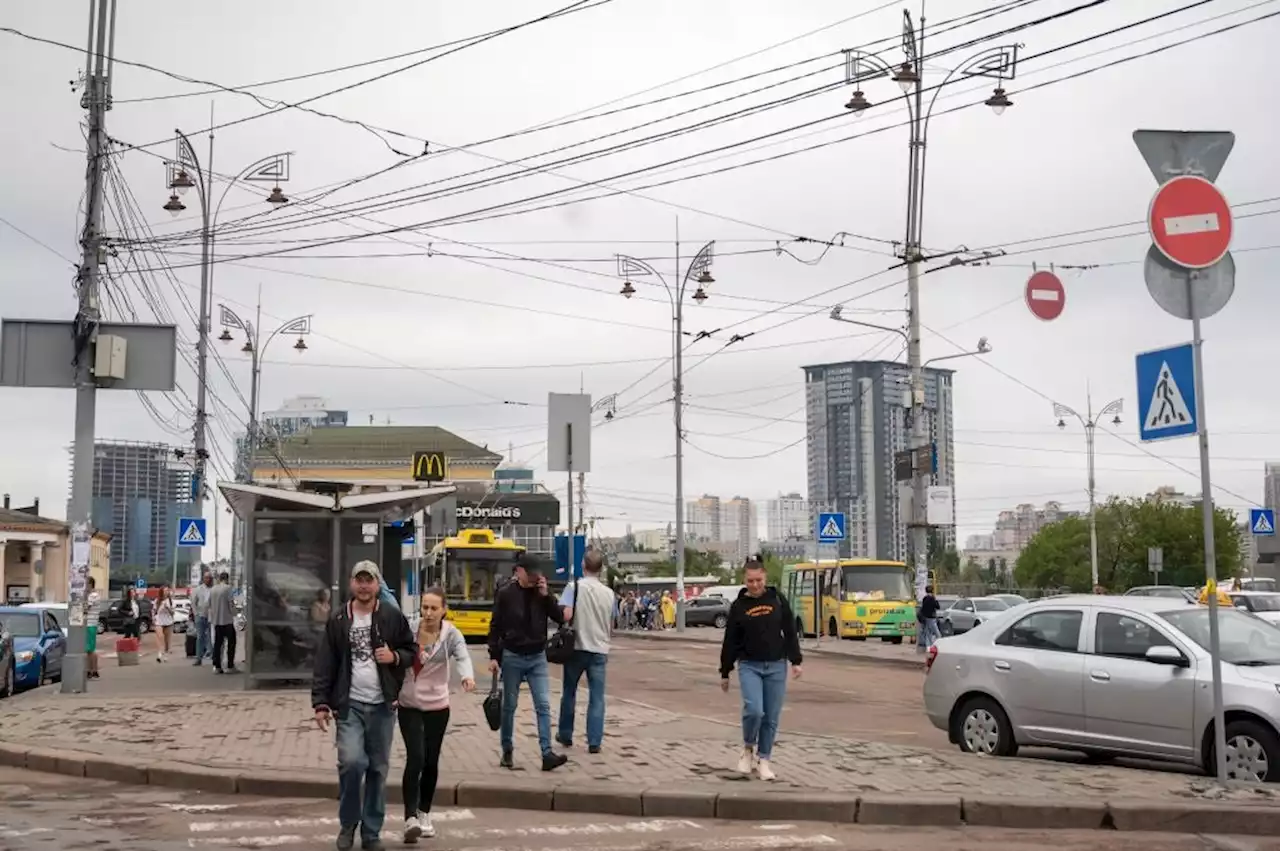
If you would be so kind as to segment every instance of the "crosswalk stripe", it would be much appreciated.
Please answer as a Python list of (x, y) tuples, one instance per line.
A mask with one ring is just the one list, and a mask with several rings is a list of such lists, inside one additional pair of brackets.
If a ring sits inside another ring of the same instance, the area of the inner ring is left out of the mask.
[[(316, 817), (288, 817), (269, 819), (240, 819), (224, 821), (199, 821), (188, 823), (189, 830), (193, 833), (206, 833), (236, 831), (249, 831), (288, 828), (333, 826), (339, 825), (339, 819), (335, 817), (314, 816)], [(469, 809), (446, 809), (431, 812), (433, 822), (467, 821), (475, 819), (474, 813)], [(386, 821), (403, 821), (403, 817), (388, 814)]]
[[(838, 840), (831, 836), (820, 834), (808, 835), (773, 834), (761, 836), (741, 836), (699, 841), (698, 848), (704, 851), (768, 851), (772, 849), (790, 849), (834, 846), (838, 844)], [(329, 843), (334, 839), (331, 833), (321, 834), (242, 837), (222, 837), (192, 838), (188, 840), (189, 847), (195, 848), (219, 846), (225, 847), (266, 848), (305, 843)], [(652, 843), (632, 843), (619, 845), (593, 845), (594, 851), (652, 851)], [(468, 851), (527, 851), (526, 846), (513, 845), (468, 849)], [(381, 835), (385, 842), (399, 839), (398, 834), (385, 830)]]

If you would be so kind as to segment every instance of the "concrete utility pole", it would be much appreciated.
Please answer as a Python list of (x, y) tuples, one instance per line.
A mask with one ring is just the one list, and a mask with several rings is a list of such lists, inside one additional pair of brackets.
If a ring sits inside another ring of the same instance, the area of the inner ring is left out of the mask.
[(911, 376), (910, 401), (910, 446), (913, 464), (911, 517), (909, 523), (911, 555), (919, 589), (923, 587), (920, 578), (927, 575), (928, 547), (927, 487), (934, 470), (920, 463), (920, 450), (931, 443), (926, 422), (926, 397), (921, 341), (920, 290), (921, 265), (925, 260), (922, 237), (925, 160), (929, 120), (939, 92), (957, 75), (994, 77), (998, 82), (987, 104), (999, 115), (1012, 103), (1000, 84), (1016, 75), (1017, 47), (1013, 45), (985, 49), (955, 66), (938, 85), (931, 87), (931, 98), (925, 103), (924, 70), (925, 21), (922, 15), (918, 31), (909, 12), (904, 10), (902, 37), (904, 61), (896, 70), (876, 55), (857, 50), (846, 50), (846, 81), (859, 87), (845, 106), (857, 116), (873, 106), (859, 86), (863, 80), (888, 76), (901, 87), (910, 114), (909, 171), (905, 240), (901, 257), (908, 271), (908, 360)]
[[(86, 214), (81, 238), (82, 260), (77, 276), (78, 306), (74, 326), (75, 348), (75, 407), (71, 497), (68, 513), (72, 531), (71, 569), (73, 578), (88, 573), (92, 535), (92, 498), (96, 401), (96, 384), (93, 371), (93, 360), (100, 314), (100, 266), (102, 251), (105, 158), (107, 154), (106, 113), (110, 106), (111, 51), (114, 45), (116, 0), (90, 0), (89, 37), (86, 53), (85, 90), (80, 103), (88, 111), (86, 193)], [(63, 664), (61, 693), (82, 693), (86, 688), (85, 650), (87, 633), (84, 620), (85, 586), (72, 581), (69, 603), (68, 649)]]
[[(685, 631), (685, 588), (684, 584), (686, 553), (683, 477), (683, 323), (683, 306), (688, 286), (691, 282), (696, 286), (691, 298), (700, 305), (708, 298), (705, 288), (715, 282), (710, 270), (713, 261), (715, 241), (711, 241), (704, 245), (694, 257), (680, 278), (678, 286), (673, 289), (656, 269), (643, 259), (618, 255), (618, 274), (625, 279), (620, 294), (629, 299), (636, 291), (630, 279), (639, 276), (652, 276), (661, 282), (668, 295), (673, 313), (673, 348), (674, 360), (673, 393), (675, 437), (675, 502), (677, 594), (677, 632)], [(679, 275), (680, 251), (678, 233), (675, 248), (676, 271)]]

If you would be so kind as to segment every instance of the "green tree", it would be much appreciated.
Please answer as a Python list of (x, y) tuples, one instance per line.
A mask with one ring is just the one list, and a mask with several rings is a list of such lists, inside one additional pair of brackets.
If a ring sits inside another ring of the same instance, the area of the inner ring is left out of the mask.
[(955, 581), (961, 573), (960, 556), (956, 549), (945, 545), (941, 536), (936, 530), (930, 530), (928, 541), (928, 561), (929, 569), (937, 578), (938, 582), (946, 582)]
[[(1163, 548), (1163, 570), (1157, 581), (1161, 584), (1189, 586), (1203, 584), (1205, 578), (1201, 508), (1199, 503), (1187, 506), (1165, 501), (1113, 498), (1097, 509), (1097, 527), (1100, 583), (1110, 591), (1121, 592), (1136, 585), (1152, 584), (1152, 576), (1147, 569), (1149, 547)], [(1088, 517), (1070, 517), (1045, 527), (1033, 537), (1019, 556), (1014, 572), (1019, 585), (1025, 588), (1067, 587), (1080, 593), (1091, 589), (1090, 535)], [(1239, 534), (1234, 511), (1216, 508), (1214, 522), (1218, 576), (1231, 577), (1240, 571)]]
[[(685, 553), (685, 576), (714, 576), (722, 582), (733, 581), (735, 571), (723, 568), (719, 555), (686, 548)], [(670, 559), (649, 564), (647, 575), (655, 577), (674, 577), (677, 572), (675, 563)]]

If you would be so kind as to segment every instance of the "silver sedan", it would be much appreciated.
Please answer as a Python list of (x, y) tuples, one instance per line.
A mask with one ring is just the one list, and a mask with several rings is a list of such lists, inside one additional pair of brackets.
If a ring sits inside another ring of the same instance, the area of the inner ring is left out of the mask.
[[(1021, 745), (1078, 750), (1095, 757), (1128, 756), (1168, 760), (1205, 768), (1214, 765), (1208, 608), (1162, 598), (1079, 595), (1046, 599), (1021, 606), (958, 637), (941, 639), (929, 651), (923, 698), (930, 720), (964, 751), (1003, 756), (1014, 756)], [(1219, 618), (1227, 748), (1231, 777), (1249, 781), (1280, 781), (1280, 629), (1252, 615), (1230, 608), (1221, 608)]]

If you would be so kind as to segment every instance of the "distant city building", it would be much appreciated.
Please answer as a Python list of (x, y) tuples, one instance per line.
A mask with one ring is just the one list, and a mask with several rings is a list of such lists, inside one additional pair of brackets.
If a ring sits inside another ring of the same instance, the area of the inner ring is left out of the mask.
[(666, 553), (671, 548), (672, 535), (669, 528), (639, 530), (633, 533), (634, 544), (639, 550), (647, 552)]
[(751, 500), (736, 496), (721, 505), (721, 542), (731, 546), (722, 553), (733, 566), (742, 565), (758, 548), (757, 510)]
[(994, 549), (994, 535), (990, 534), (977, 534), (968, 536), (966, 540), (964, 549), (967, 551), (974, 550), (989, 550)]
[(306, 432), (313, 428), (328, 427), (345, 427), (348, 423), (348, 411), (330, 409), (326, 399), (312, 395), (302, 395), (285, 400), (279, 409), (261, 413), (260, 418), (265, 432), (280, 437), (286, 437)]
[(807, 539), (801, 537), (781, 540), (767, 540), (760, 543), (760, 550), (776, 557), (785, 563), (794, 563), (814, 558), (814, 543), (811, 537)]
[[(894, 455), (909, 448), (909, 413), (910, 371), (906, 365), (889, 361), (851, 361), (805, 367), (808, 499), (812, 511), (838, 510), (846, 515), (848, 537), (840, 547), (840, 555), (910, 561), (902, 489), (910, 483), (897, 481)], [(936, 471), (927, 478), (930, 485), (953, 486), (955, 474), (952, 370), (924, 369), (925, 432), (936, 447)], [(946, 545), (954, 545), (954, 526), (938, 529)], [(956, 496), (952, 490), (952, 515)]]
[(1199, 504), (1201, 496), (1184, 494), (1171, 485), (1159, 486), (1145, 497), (1147, 502), (1168, 503), (1188, 507)]
[(723, 541), (721, 503), (719, 496), (704, 495), (700, 498), (688, 502), (686, 506), (686, 535), (688, 542), (719, 543)]
[(201, 547), (176, 547), (178, 517), (193, 514), (191, 457), (178, 457), (182, 451), (166, 444), (131, 441), (96, 441), (94, 445), (91, 522), (97, 530), (110, 535), (110, 562), (113, 571), (142, 574), (163, 570), (166, 576), (172, 568), (176, 549), (180, 576), (188, 576), (186, 568), (200, 560)]
[(1263, 502), (1264, 507), (1275, 509), (1280, 509), (1280, 462), (1269, 462), (1264, 465)]
[(1044, 504), (1043, 508), (1038, 508), (1032, 504), (1020, 504), (1013, 509), (999, 512), (993, 532), (990, 536), (976, 536), (989, 538), (985, 546), (966, 547), (966, 554), (971, 549), (976, 550), (1011, 551), (1019, 554), (1037, 533), (1046, 526), (1064, 519), (1076, 513), (1063, 510), (1060, 503), (1053, 501)]
[(808, 501), (800, 494), (795, 492), (765, 501), (766, 524), (766, 536), (769, 541), (779, 541), (812, 538), (813, 529)]

